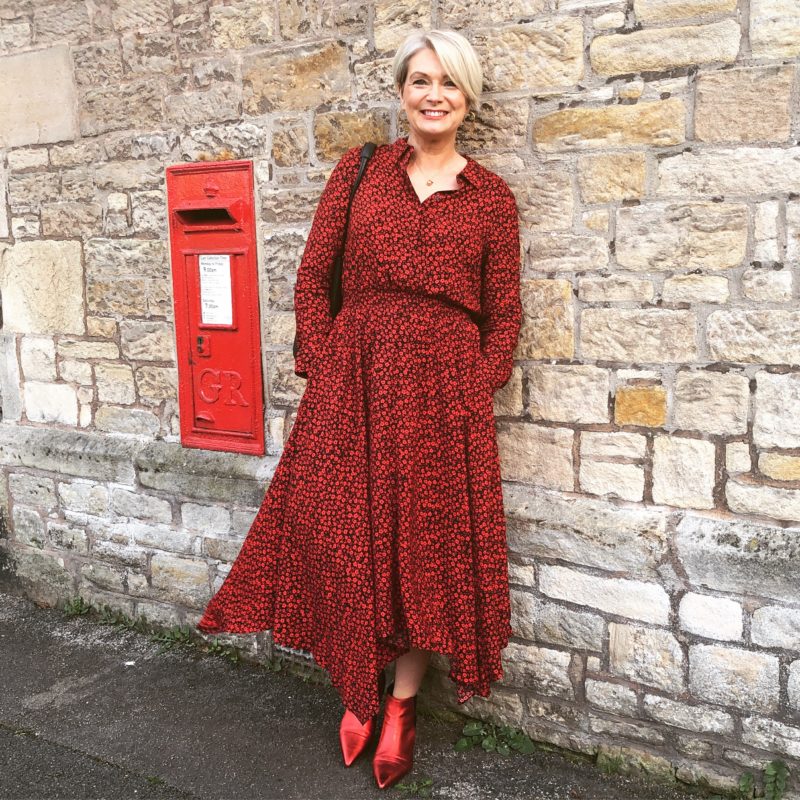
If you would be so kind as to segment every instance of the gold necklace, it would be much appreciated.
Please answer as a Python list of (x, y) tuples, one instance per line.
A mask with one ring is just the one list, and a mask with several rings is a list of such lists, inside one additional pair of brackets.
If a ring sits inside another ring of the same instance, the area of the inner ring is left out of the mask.
[(434, 179), (430, 177), (426, 179), (424, 174), (422, 172), (416, 159), (415, 159), (413, 163), (420, 175), (425, 179), (426, 185), (429, 187), (433, 185)]

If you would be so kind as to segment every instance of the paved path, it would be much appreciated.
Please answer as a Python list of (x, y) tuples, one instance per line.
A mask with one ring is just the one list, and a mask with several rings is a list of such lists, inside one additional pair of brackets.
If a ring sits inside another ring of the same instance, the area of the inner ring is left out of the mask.
[[(334, 689), (293, 676), (182, 649), (163, 652), (145, 635), (36, 607), (28, 601), (0, 593), (0, 798), (18, 800), (93, 798), (128, 800), (135, 798), (196, 798), (204, 800), (271, 800), (281, 798), (328, 800), (405, 797), (396, 787), (382, 792), (375, 786), (368, 754), (348, 770), (342, 763), (336, 734), (342, 706)], [(547, 752), (505, 758), (478, 750), (456, 753), (452, 748), (461, 726), (420, 716), (415, 768), (406, 780), (432, 779), (432, 797), (461, 800), (680, 800), (688, 796), (678, 791), (603, 774), (591, 763), (575, 763)]]

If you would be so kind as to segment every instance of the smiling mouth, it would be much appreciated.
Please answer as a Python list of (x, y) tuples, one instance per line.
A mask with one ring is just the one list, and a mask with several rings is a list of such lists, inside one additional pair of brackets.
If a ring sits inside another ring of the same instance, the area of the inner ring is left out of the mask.
[(441, 118), (445, 116), (448, 112), (444, 111), (424, 110), (421, 113), (425, 116), (431, 118)]

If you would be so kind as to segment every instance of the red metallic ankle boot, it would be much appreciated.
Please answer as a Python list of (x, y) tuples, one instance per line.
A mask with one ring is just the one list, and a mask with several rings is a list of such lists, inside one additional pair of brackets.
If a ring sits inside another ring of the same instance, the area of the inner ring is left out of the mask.
[(383, 724), (373, 762), (373, 773), (379, 788), (387, 788), (395, 783), (412, 769), (415, 740), (416, 710), (416, 695), (408, 698), (395, 698), (392, 693), (393, 683), (386, 697)]
[[(347, 708), (340, 724), (339, 735), (344, 764), (349, 767), (366, 748), (373, 734), (375, 727), (376, 715), (362, 725), (356, 716)], [(378, 680), (378, 690), (379, 700), (383, 696), (386, 681), (385, 672), (381, 671)]]

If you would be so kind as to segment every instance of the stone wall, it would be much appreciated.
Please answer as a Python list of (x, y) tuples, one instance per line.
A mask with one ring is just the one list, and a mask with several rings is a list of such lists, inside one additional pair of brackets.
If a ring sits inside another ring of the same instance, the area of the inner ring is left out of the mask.
[[(495, 403), (508, 519), (514, 626), (519, 635), (504, 652), (508, 675), (488, 700), (472, 699), (464, 710), (523, 727), (536, 738), (587, 753), (614, 753), (648, 771), (729, 788), (742, 772), (779, 757), (791, 765), (800, 798), (800, 277), (800, 8), (794, 0), (499, 0), (349, 3), (246, 0), (0, 1), (0, 288), (2, 292), (0, 460), (4, 506), (0, 571), (46, 603), (77, 595), (167, 624), (194, 621), (237, 553), (287, 436), (304, 383), (292, 373), (293, 283), (313, 207), (331, 168), (344, 149), (367, 139), (387, 141), (404, 132), (390, 78), (392, 50), (410, 29), (457, 26), (471, 36), (486, 65), (486, 94), (477, 120), (465, 125), (460, 147), (503, 175), (517, 194), (522, 223), (524, 320), (514, 373)], [(164, 167), (180, 160), (251, 158), (256, 167), (261, 231), (260, 281), (269, 445), (264, 459), (183, 449), (178, 440), (175, 351), (165, 216)], [(441, 658), (430, 687), (453, 704)]]

